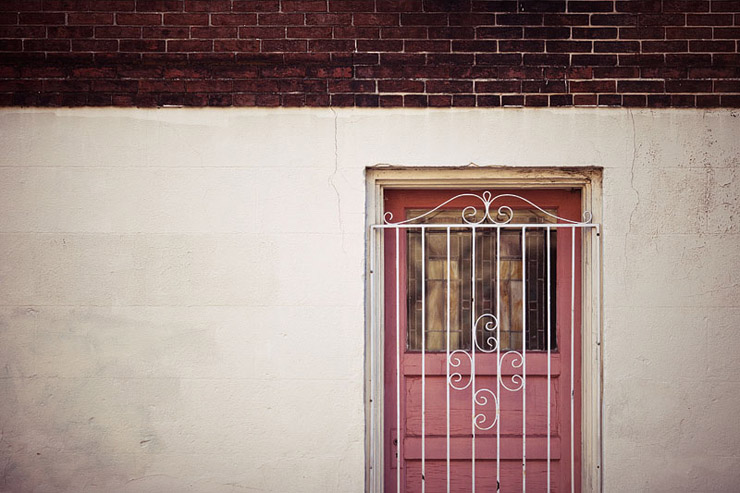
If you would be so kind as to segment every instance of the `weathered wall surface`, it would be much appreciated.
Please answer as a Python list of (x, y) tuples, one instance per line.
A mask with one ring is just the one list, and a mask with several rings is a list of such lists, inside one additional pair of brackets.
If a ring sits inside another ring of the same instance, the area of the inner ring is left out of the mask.
[(365, 167), (381, 163), (421, 166), (503, 165), (516, 166), (604, 166), (604, 417), (605, 491), (731, 491), (740, 483), (740, 341), (735, 332), (740, 319), (740, 114), (734, 111), (522, 110), (131, 110), (117, 109), (39, 110), (5, 109), (0, 118), (0, 492), (112, 491), (121, 492), (362, 491), (364, 482), (364, 416), (363, 399)]

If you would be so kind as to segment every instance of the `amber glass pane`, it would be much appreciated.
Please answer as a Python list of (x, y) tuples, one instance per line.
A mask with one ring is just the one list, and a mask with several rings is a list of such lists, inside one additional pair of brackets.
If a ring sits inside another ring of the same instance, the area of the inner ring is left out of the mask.
[[(496, 292), (498, 281), (500, 292), (499, 322), (501, 350), (522, 348), (522, 264), (521, 229), (501, 229), (500, 258), (497, 263), (496, 229), (476, 229), (476, 258), (472, 260), (472, 229), (451, 229), (449, 274), (450, 294), (450, 349), (470, 349), (473, 318), (486, 313), (497, 315)], [(426, 228), (425, 239), (426, 298), (425, 335), (427, 351), (445, 351), (447, 342), (447, 233), (445, 228)], [(547, 246), (545, 229), (531, 229), (526, 232), (527, 255), (526, 302), (527, 325), (526, 330), (527, 350), (547, 350)], [(422, 350), (422, 302), (421, 229), (407, 229), (408, 249), (408, 350)], [(556, 234), (551, 230), (551, 277), (550, 282), (552, 333), (552, 350), (557, 348), (555, 337)], [(443, 223), (454, 224), (462, 223), (461, 210), (443, 210), (425, 218), (427, 224)], [(513, 223), (540, 223), (551, 222), (549, 216), (533, 210), (516, 210)], [(475, 328), (478, 347), (491, 349), (487, 342), (492, 333), (485, 330), (482, 322)], [(475, 260), (475, 312), (472, 311), (472, 264)], [(416, 217), (424, 211), (410, 210), (407, 217)]]

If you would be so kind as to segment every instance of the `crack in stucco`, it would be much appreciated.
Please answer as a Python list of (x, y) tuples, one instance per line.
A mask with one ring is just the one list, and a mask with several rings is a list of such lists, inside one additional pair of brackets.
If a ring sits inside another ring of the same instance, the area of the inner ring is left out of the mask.
[(333, 128), (334, 148), (334, 168), (328, 180), (329, 184), (335, 193), (337, 202), (337, 209), (339, 229), (342, 236), (342, 242), (344, 238), (344, 225), (342, 219), (341, 196), (335, 182), (335, 179), (338, 173), (339, 162), (338, 153), (338, 114), (335, 109), (330, 107), (330, 109), (334, 116)]
[(631, 234), (633, 225), (633, 217), (640, 205), (640, 195), (634, 183), (635, 177), (635, 171), (637, 147), (636, 136), (636, 126), (633, 111), (628, 108), (628, 113), (630, 117), (632, 130), (632, 160), (630, 168), (630, 186), (636, 197), (636, 202), (630, 214), (627, 235)]

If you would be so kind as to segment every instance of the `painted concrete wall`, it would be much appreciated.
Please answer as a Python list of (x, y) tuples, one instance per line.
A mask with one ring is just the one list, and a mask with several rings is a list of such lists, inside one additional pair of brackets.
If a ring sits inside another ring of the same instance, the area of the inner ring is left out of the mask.
[(604, 482), (606, 491), (732, 491), (740, 485), (740, 294), (740, 111), (519, 110), (149, 110), (119, 109), (37, 110), (5, 109), (0, 116), (0, 492), (113, 491), (117, 492), (362, 491), (364, 482), (364, 419), (363, 399), (365, 167), (381, 163), (415, 166), (507, 165), (512, 166), (604, 166), (604, 410)]

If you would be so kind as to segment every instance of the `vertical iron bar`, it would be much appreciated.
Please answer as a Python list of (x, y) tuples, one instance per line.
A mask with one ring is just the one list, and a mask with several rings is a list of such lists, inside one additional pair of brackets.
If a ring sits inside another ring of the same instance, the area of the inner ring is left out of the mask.
[(447, 493), (450, 493), (450, 367), (450, 325), (451, 315), (450, 311), (451, 283), (450, 230), (449, 225), (446, 230), (447, 256), (447, 282), (446, 313), (446, 398), (446, 485)]
[(475, 475), (476, 469), (476, 456), (475, 407), (476, 384), (475, 379), (475, 354), (477, 337), (475, 320), (476, 314), (475, 306), (476, 302), (476, 270), (475, 266), (476, 258), (476, 229), (473, 225), (472, 230), (471, 265), (471, 281), (472, 285), (471, 292), (471, 383), (472, 387), (471, 398), (471, 447), (472, 459), (471, 463), (472, 485), (472, 492), (475, 493), (476, 487), (476, 479)]
[(549, 492), (551, 488), (551, 347), (552, 349), (551, 340), (551, 228), (547, 227), (546, 231), (547, 273), (547, 491)]
[[(376, 239), (379, 235), (379, 230), (372, 228), (370, 230), (370, 332), (369, 336), (370, 354), (370, 423), (370, 468), (374, 468), (376, 455), (375, 450), (376, 441), (375, 436), (375, 419), (376, 413), (375, 408), (376, 384), (375, 379), (371, 376), (376, 374), (375, 369), (375, 347), (374, 343), (375, 333), (375, 310), (376, 306), (375, 295), (375, 245)], [(370, 491), (375, 491), (374, 479), (377, 474), (370, 474)]]
[(526, 492), (526, 334), (526, 256), (526, 227), (522, 227), (522, 232), (522, 380), (522, 444), (523, 448), (522, 453), (522, 491)]
[(425, 349), (426, 339), (425, 335), (426, 327), (426, 306), (425, 293), (426, 289), (425, 250), (425, 239), (426, 231), (422, 225), (421, 232), (421, 256), (422, 272), (421, 274), (422, 280), (422, 360), (421, 364), (422, 370), (422, 455), (422, 493), (425, 493), (425, 413), (426, 415), (425, 406)]
[(401, 362), (400, 354), (401, 348), (400, 339), (400, 319), (401, 315), (400, 294), (400, 228), (396, 227), (396, 233), (395, 237), (396, 243), (396, 322), (396, 395), (397, 455), (397, 492), (401, 493), (401, 481), (402, 445), (403, 437), (401, 431), (401, 404), (400, 374), (401, 370), (400, 366)]
[(571, 307), (570, 346), (570, 462), (571, 484), (571, 492), (575, 493), (574, 434), (574, 360), (575, 340), (574, 335), (575, 295), (575, 227), (571, 227), (572, 234), (571, 237)]
[(502, 405), (502, 395), (500, 391), (501, 383), (501, 362), (500, 349), (501, 345), (500, 328), (501, 324), (500, 311), (500, 256), (501, 228), (497, 226), (496, 231), (496, 315), (497, 323), (496, 321), (497, 350), (496, 348), (497, 358), (496, 382), (498, 401), (496, 411), (497, 422), (496, 427), (496, 467), (497, 493), (500, 489), (500, 438), (501, 422), (500, 409)]

